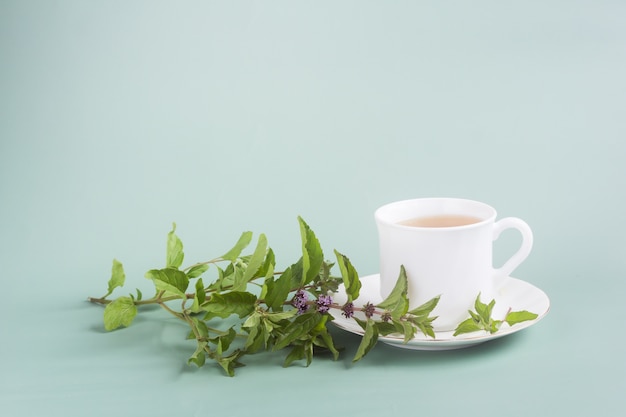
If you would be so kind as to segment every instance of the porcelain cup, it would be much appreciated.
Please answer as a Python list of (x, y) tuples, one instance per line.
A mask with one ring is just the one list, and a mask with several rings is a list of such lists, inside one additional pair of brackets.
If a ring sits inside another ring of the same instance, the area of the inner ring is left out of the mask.
[[(528, 257), (532, 247), (533, 235), (529, 225), (519, 218), (509, 217), (496, 221), (496, 210), (483, 202), (454, 198), (422, 198), (395, 202), (380, 207), (374, 214), (379, 235), (381, 297), (385, 298), (393, 290), (403, 264), (407, 275), (410, 308), (415, 308), (436, 296), (440, 296), (440, 300), (432, 315), (439, 317), (432, 323), (435, 331), (450, 331), (469, 316), (468, 310), (473, 309), (475, 299), (480, 294), (482, 302), (488, 302), (494, 298), (495, 284), (499, 278), (506, 277)], [(493, 268), (493, 243), (505, 229), (516, 229), (522, 234), (522, 242), (518, 250), (499, 268)], [(478, 222), (466, 225), (445, 227), (418, 227), (399, 224), (409, 219), (443, 215), (458, 215), (476, 217)]]

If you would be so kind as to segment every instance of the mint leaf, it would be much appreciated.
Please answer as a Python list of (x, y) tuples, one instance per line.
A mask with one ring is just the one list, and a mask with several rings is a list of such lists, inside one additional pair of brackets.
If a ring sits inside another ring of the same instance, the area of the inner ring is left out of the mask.
[(199, 278), (196, 282), (195, 287), (195, 291), (193, 304), (191, 310), (194, 313), (198, 313), (201, 309), (201, 305), (206, 301), (206, 295), (202, 278)]
[(238, 291), (245, 290), (248, 282), (252, 279), (256, 277), (256, 273), (263, 264), (267, 251), (267, 237), (262, 233), (259, 237), (257, 245), (254, 252), (248, 261), (246, 268), (242, 275), (236, 274), (233, 286), (233, 291)]
[(434, 310), (440, 300), (440, 296), (437, 296), (428, 301), (416, 308), (408, 312), (407, 320), (417, 327), (424, 335), (435, 338), (435, 335), (432, 323), (438, 317), (429, 317), (430, 313)]
[(257, 326), (250, 329), (244, 348), (247, 353), (254, 353), (265, 347), (265, 338), (266, 340), (265, 327), (263, 326)]
[(291, 288), (300, 288), (304, 286), (302, 285), (303, 279), (303, 257), (300, 257), (297, 262), (289, 266), (291, 270), (292, 281)]
[(205, 320), (214, 317), (226, 318), (233, 314), (235, 314), (242, 318), (249, 315), (255, 310), (256, 296), (248, 292), (242, 292), (234, 291), (222, 294), (214, 293), (209, 300), (202, 305), (202, 310), (207, 312)]
[(122, 263), (115, 259), (114, 258), (112, 266), (111, 276), (108, 282), (108, 291), (106, 295), (101, 298), (105, 298), (112, 293), (115, 288), (124, 286), (125, 280), (125, 274)]
[(200, 276), (209, 269), (209, 265), (207, 264), (198, 264), (193, 266), (192, 266), (187, 273), (188, 278), (192, 279)]
[(188, 360), (189, 365), (193, 363), (198, 367), (202, 367), (205, 363), (206, 358), (205, 349), (208, 343), (205, 341), (200, 341), (200, 339), (197, 343), (197, 347), (193, 354)]
[[(496, 302), (492, 299), (490, 303), (486, 304), (480, 301), (480, 293), (476, 299), (474, 307), (475, 307), (475, 312), (469, 310), (470, 317), (458, 325), (453, 336), (457, 336), (459, 334), (468, 333), (480, 330), (486, 331), (492, 334), (497, 332), (500, 329), (502, 322), (501, 320), (494, 320), (491, 316)], [(517, 319), (527, 320), (532, 313), (525, 312), (529, 314), (511, 315), (511, 320), (513, 323)]]
[(234, 375), (234, 369), (238, 367), (245, 366), (238, 360), (245, 352), (238, 350), (227, 356), (215, 358), (218, 363), (224, 370), (228, 376), (233, 377)]
[(283, 363), (283, 367), (287, 367), (292, 363), (297, 360), (305, 359), (306, 358), (305, 349), (304, 345), (295, 345), (285, 359)]
[(168, 234), (167, 242), (166, 263), (166, 268), (179, 268), (183, 262), (184, 256), (183, 249), (183, 245), (181, 241), (175, 233), (176, 227), (176, 223), (173, 223), (172, 230)]
[(235, 330), (231, 327), (226, 334), (210, 340), (217, 346), (216, 351), (217, 355), (221, 355), (228, 350), (231, 344), (235, 338), (237, 334)]
[[(398, 329), (391, 322), (379, 321), (375, 323), (380, 336), (381, 335), (386, 336), (393, 333), (397, 333)], [(362, 325), (363, 330), (365, 327), (365, 325)]]
[(274, 275), (275, 261), (275, 255), (272, 249), (268, 247), (263, 264), (258, 270), (256, 275), (260, 277), (270, 278)]
[(378, 329), (374, 320), (368, 319), (365, 325), (364, 334), (362, 338), (356, 353), (352, 361), (356, 362), (363, 358), (376, 344), (378, 339)]
[(409, 342), (410, 340), (414, 338), (416, 331), (416, 329), (411, 322), (401, 320), (399, 321), (394, 321), (394, 324), (401, 330), (399, 333), (403, 334), (404, 338), (403, 343), (405, 344)]
[(323, 253), (319, 242), (314, 233), (302, 218), (298, 217), (300, 227), (302, 246), (302, 267), (303, 269), (301, 286), (305, 285), (311, 282), (319, 274), (323, 261)]
[(122, 296), (106, 305), (104, 312), (104, 326), (107, 331), (111, 331), (120, 327), (127, 327), (131, 324), (137, 313), (137, 309), (132, 299), (129, 297)]
[(243, 250), (248, 246), (252, 239), (253, 234), (249, 231), (241, 233), (242, 234), (236, 243), (233, 248), (231, 248), (228, 252), (221, 256), (222, 259), (227, 260), (233, 262), (237, 259)]
[(409, 314), (420, 317), (421, 316), (428, 316), (434, 309), (437, 305), (440, 299), (440, 296), (436, 296), (418, 307), (412, 310), (408, 311), (408, 315)]
[(511, 326), (518, 323), (531, 320), (535, 320), (538, 316), (537, 314), (533, 313), (532, 313), (525, 310), (521, 311), (509, 312), (506, 316), (504, 321), (505, 321)]
[(319, 336), (322, 340), (321, 343), (318, 338), (315, 338), (313, 342), (318, 346), (328, 349), (333, 355), (333, 360), (337, 360), (339, 356), (339, 352), (335, 346), (332, 337), (328, 331), (326, 327), (320, 331)]
[(358, 274), (356, 270), (348, 258), (344, 255), (335, 250), (335, 254), (337, 258), (346, 293), (348, 298), (347, 302), (351, 302), (359, 297), (361, 285)]
[(154, 269), (146, 272), (145, 277), (153, 281), (157, 290), (163, 291), (177, 295), (184, 299), (186, 296), (185, 292), (189, 284), (189, 278), (185, 273), (177, 269), (171, 268), (165, 268), (160, 270)]
[[(193, 323), (192, 330), (193, 338), (200, 340), (206, 340), (209, 335), (209, 331), (207, 326), (205, 322), (195, 317), (191, 317), (192, 323)], [(195, 332), (194, 330), (195, 327)]]
[(284, 336), (276, 344), (274, 349), (277, 350), (284, 348), (296, 340), (309, 334), (318, 324), (322, 319), (322, 315), (316, 312), (303, 314), (292, 321), (289, 325), (284, 328)]
[(491, 316), (493, 308), (495, 304), (495, 300), (491, 300), (490, 304), (485, 304), (480, 301), (480, 293), (475, 300), (475, 310), (484, 325), (488, 326), (491, 321)]
[(265, 318), (271, 322), (277, 324), (279, 324), (281, 321), (289, 319), (296, 315), (298, 311), (297, 309), (289, 309), (291, 310), (281, 312), (267, 313), (266, 312)]
[(460, 334), (469, 333), (477, 331), (482, 330), (481, 326), (472, 318), (468, 318), (457, 326), (453, 335), (454, 336), (456, 336)]
[(275, 280), (272, 278), (266, 280), (265, 285), (266, 290), (265, 301), (266, 305), (274, 311), (283, 311), (283, 304), (286, 300), (291, 290), (292, 270), (289, 266), (279, 278)]
[(438, 317), (421, 317), (411, 316), (407, 319), (416, 326), (424, 335), (432, 337), (434, 340), (435, 336), (434, 329), (431, 323)]
[(408, 310), (409, 302), (407, 295), (407, 291), (408, 285), (405, 267), (401, 265), (401, 271), (394, 287), (388, 297), (376, 306), (390, 312), (392, 318), (397, 320), (401, 317), (406, 314)]

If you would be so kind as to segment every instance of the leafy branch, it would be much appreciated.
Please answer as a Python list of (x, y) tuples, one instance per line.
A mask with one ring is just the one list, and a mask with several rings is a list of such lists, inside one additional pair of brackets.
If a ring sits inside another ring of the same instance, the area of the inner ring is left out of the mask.
[(485, 331), (491, 334), (496, 333), (505, 321), (510, 327), (521, 322), (537, 319), (538, 315), (525, 310), (519, 311), (514, 311), (508, 310), (503, 320), (496, 320), (492, 318), (492, 312), (496, 302), (492, 299), (488, 305), (480, 301), (480, 293), (475, 300), (474, 311), (469, 310), (470, 317), (459, 324), (455, 330), (454, 336), (466, 333), (470, 333), (478, 331)]
[[(101, 297), (90, 297), (88, 301), (104, 305), (104, 327), (108, 331), (130, 326), (142, 305), (157, 305), (189, 327), (188, 339), (196, 341), (196, 347), (187, 362), (202, 368), (209, 358), (219, 365), (227, 375), (233, 376), (245, 356), (265, 351), (287, 351), (283, 365), (287, 366), (302, 359), (308, 367), (317, 351), (329, 352), (337, 361), (340, 349), (336, 347), (327, 325), (335, 319), (329, 312), (333, 309), (356, 321), (365, 333), (353, 358), (354, 362), (360, 360), (375, 346), (379, 336), (402, 334), (406, 344), (419, 332), (435, 339), (431, 314), (437, 305), (439, 296), (409, 311), (406, 270), (402, 267), (394, 288), (386, 299), (375, 305), (369, 302), (361, 306), (355, 306), (361, 287), (360, 277), (348, 257), (335, 250), (336, 263), (325, 260), (321, 246), (315, 234), (303, 219), (299, 217), (302, 256), (282, 272), (275, 271), (276, 259), (265, 235), (260, 234), (251, 253), (243, 255), (254, 239), (252, 232), (244, 232), (230, 250), (218, 257), (182, 268), (184, 258), (183, 243), (176, 234), (175, 223), (167, 236), (165, 266), (159, 269), (151, 269), (144, 274), (154, 285), (155, 295), (145, 299), (140, 291), (110, 299), (115, 290), (124, 286), (126, 277), (122, 263), (114, 259), (106, 294)], [(487, 328), (497, 330), (499, 322), (490, 321), (492, 304), (485, 306), (477, 300), (476, 309), (459, 333)], [(338, 290), (342, 283), (348, 300), (340, 306), (331, 298)], [(523, 311), (507, 314), (509, 324), (530, 319)], [(339, 277), (332, 273), (335, 264), (339, 270)], [(206, 274), (213, 270), (213, 279)]]

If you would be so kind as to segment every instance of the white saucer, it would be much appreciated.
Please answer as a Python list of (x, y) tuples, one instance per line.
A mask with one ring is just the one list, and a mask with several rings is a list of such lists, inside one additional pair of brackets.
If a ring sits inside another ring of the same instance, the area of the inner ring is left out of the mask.
[[(550, 300), (544, 292), (536, 287), (524, 281), (509, 276), (497, 283), (496, 288), (495, 304), (492, 314), (493, 319), (502, 319), (510, 308), (514, 311), (526, 310), (539, 315), (536, 319), (509, 326), (506, 322), (494, 335), (485, 331), (480, 331), (453, 336), (453, 331), (435, 332), (435, 339), (427, 336), (418, 331), (413, 339), (405, 344), (402, 335), (396, 335), (380, 336), (378, 340), (390, 345), (406, 349), (421, 350), (447, 350), (463, 348), (482, 343), (515, 333), (536, 323), (548, 313), (550, 305)], [(375, 305), (383, 300), (380, 295), (379, 274), (360, 277), (362, 285), (358, 299), (353, 301), (356, 307), (360, 307), (368, 301)], [(346, 319), (339, 310), (332, 308), (330, 312), (334, 318), (333, 323), (340, 328), (358, 335), (363, 335), (365, 331), (352, 319)], [(334, 302), (342, 305), (348, 300), (345, 291), (342, 285), (334, 296)], [(355, 312), (355, 316), (366, 319), (362, 312)], [(481, 300), (485, 303), (490, 300)]]

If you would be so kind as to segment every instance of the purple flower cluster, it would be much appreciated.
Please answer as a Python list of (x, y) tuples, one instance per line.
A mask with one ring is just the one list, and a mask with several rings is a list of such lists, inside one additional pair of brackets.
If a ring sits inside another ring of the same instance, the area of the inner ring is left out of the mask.
[(316, 302), (317, 306), (317, 311), (323, 314), (324, 313), (328, 312), (332, 303), (332, 298), (328, 295), (320, 295), (317, 300)]
[(346, 318), (352, 318), (354, 314), (354, 304), (351, 302), (349, 302), (345, 304), (341, 307), (342, 313)]
[(375, 309), (375, 305), (374, 305), (369, 302), (368, 302), (364, 305), (363, 309), (364, 313), (367, 318), (371, 318), (374, 314), (376, 310)]
[(298, 290), (294, 296), (293, 300), (292, 301), (292, 305), (298, 310), (298, 314), (302, 314), (306, 312), (309, 308), (309, 304), (307, 303), (308, 299), (308, 294), (306, 291), (302, 290)]

